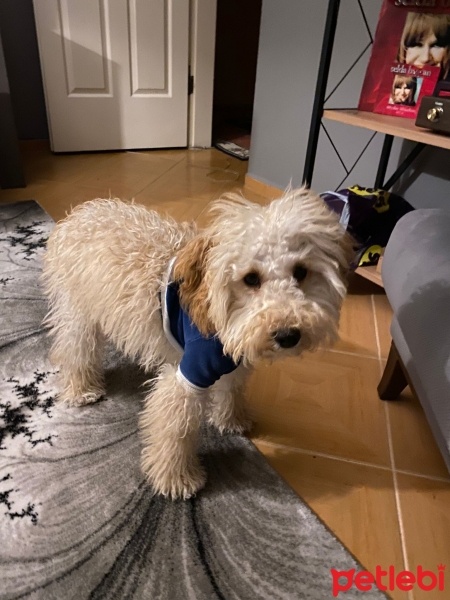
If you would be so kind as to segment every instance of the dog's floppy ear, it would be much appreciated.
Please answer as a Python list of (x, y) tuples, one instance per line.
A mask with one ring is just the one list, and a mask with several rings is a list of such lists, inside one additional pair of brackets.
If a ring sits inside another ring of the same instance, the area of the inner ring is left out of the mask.
[(180, 299), (182, 305), (187, 311), (192, 320), (203, 335), (210, 335), (216, 333), (214, 326), (208, 316), (208, 309), (209, 305), (208, 296), (208, 287), (205, 279), (207, 255), (211, 245), (209, 239), (205, 236), (200, 234), (188, 242), (180, 251), (175, 261), (174, 274), (175, 279), (179, 281)]
[(349, 276), (357, 254), (356, 250), (358, 246), (357, 242), (350, 233), (344, 231), (342, 238), (340, 242), (340, 246), (343, 253), (343, 260), (340, 261), (340, 270), (343, 276), (343, 277), (347, 278)]

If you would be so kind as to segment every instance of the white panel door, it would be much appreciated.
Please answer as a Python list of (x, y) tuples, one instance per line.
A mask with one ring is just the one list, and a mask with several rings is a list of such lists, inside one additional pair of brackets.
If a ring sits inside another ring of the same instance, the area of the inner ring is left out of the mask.
[(56, 152), (168, 147), (182, 147), (187, 145), (188, 108), (188, 70), (189, 0), (34, 0), (34, 7), (52, 150)]

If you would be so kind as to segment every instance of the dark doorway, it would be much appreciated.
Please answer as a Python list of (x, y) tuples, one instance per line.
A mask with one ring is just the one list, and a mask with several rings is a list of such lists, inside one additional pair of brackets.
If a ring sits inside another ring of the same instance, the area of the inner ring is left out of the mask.
[(217, 14), (216, 37), (212, 140), (214, 144), (220, 141), (233, 141), (249, 149), (255, 87), (262, 0), (217, 0)]

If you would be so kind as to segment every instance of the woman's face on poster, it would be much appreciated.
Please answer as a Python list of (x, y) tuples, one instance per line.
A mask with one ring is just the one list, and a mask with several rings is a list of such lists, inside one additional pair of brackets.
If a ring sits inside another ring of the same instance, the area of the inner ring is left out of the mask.
[(394, 86), (394, 95), (393, 100), (395, 104), (403, 104), (409, 99), (412, 94), (412, 90), (407, 83), (402, 83)]
[(439, 45), (438, 40), (435, 34), (430, 32), (425, 34), (419, 39), (416, 40), (406, 48), (405, 62), (419, 68), (423, 68), (426, 65), (442, 66), (446, 52), (446, 47), (442, 45)]

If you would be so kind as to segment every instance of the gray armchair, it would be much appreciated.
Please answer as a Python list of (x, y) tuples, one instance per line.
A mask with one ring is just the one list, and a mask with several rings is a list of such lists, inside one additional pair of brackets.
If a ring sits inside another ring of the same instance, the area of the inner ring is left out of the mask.
[(447, 466), (450, 472), (450, 210), (432, 209), (418, 209), (402, 217), (394, 229), (386, 248), (382, 266), (382, 278), (386, 293), (394, 313), (391, 329), (392, 344), (387, 364), (378, 388), (379, 397), (384, 400), (394, 400), (409, 383), (421, 404)]

